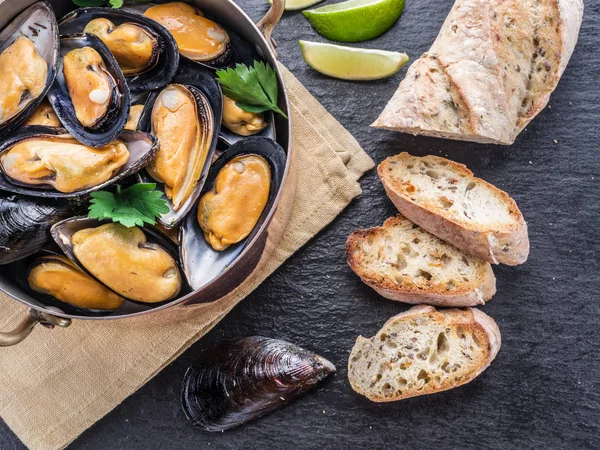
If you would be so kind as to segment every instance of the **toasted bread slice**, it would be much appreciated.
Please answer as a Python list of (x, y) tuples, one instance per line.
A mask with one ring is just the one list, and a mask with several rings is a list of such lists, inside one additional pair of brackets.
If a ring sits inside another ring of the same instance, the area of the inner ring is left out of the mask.
[(495, 264), (517, 265), (526, 262), (529, 252), (529, 242), (526, 222), (515, 202), (507, 193), (476, 177), (464, 165), (436, 156), (415, 157), (404, 153), (385, 159), (378, 167), (378, 173), (388, 195), (399, 211), (408, 219), (433, 234), (470, 254)]
[(416, 306), (389, 319), (375, 336), (369, 339), (359, 336), (349, 357), (348, 375), (351, 386), (358, 393), (376, 402), (394, 401), (420, 395), (430, 394), (446, 390), (468, 383), (487, 368), (498, 352), (501, 344), (500, 332), (494, 320), (475, 308), (438, 310), (430, 306)]
[(492, 298), (496, 291), (496, 281), (490, 264), (478, 258), (466, 254), (427, 232), (400, 215), (386, 220), (382, 227), (354, 231), (349, 237), (346, 244), (347, 262), (364, 283), (376, 290), (382, 296), (394, 300), (412, 304), (421, 304), (425, 303), (437, 306), (472, 306), (484, 303)]

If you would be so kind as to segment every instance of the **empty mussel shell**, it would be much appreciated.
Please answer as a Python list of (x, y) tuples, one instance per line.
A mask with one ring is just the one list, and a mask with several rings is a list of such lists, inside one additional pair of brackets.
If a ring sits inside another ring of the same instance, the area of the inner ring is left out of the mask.
[(45, 245), (50, 239), (49, 229), (52, 225), (64, 219), (77, 213), (80, 208), (76, 203), (64, 200), (31, 198), (3, 191), (0, 191), (0, 265), (11, 263), (25, 258), (35, 253)]
[(223, 431), (243, 424), (282, 407), (314, 388), (323, 380), (335, 372), (335, 366), (327, 360), (309, 351), (288, 342), (259, 336), (254, 336), (225, 342), (202, 353), (196, 363), (188, 369), (184, 377), (181, 398), (183, 410), (187, 418), (195, 425), (207, 431)]
[[(179, 224), (193, 207), (203, 188), (217, 144), (219, 135), (222, 110), (222, 95), (219, 85), (214, 79), (211, 72), (199, 66), (184, 63), (172, 80), (174, 84), (165, 89), (169, 89), (173, 86), (178, 85), (183, 87), (192, 93), (197, 103), (197, 111), (204, 113), (198, 116), (198, 120), (210, 143), (205, 154), (204, 165), (198, 176), (194, 177), (195, 185), (187, 198), (177, 206), (173, 200), (165, 195), (170, 211), (160, 217), (160, 223), (167, 228), (173, 228)], [(150, 102), (148, 101), (139, 123), (138, 129), (155, 132), (152, 128), (152, 113), (156, 101), (161, 95), (152, 93)], [(151, 177), (146, 171), (142, 171), (139, 175), (141, 182), (156, 182), (155, 178)], [(158, 183), (158, 189), (166, 192), (166, 186), (162, 183)], [(166, 148), (165, 139), (159, 136), (162, 145)]]
[(42, 101), (53, 83), (57, 73), (59, 42), (58, 28), (54, 12), (50, 4), (43, 0), (32, 5), (17, 16), (0, 34), (0, 91), (2, 95), (0, 99), (0, 136), (8, 134), (21, 125)]
[(235, 158), (242, 155), (257, 155), (265, 159), (270, 166), (271, 184), (266, 205), (252, 232), (247, 237), (237, 244), (231, 245), (222, 251), (215, 250), (206, 240), (204, 233), (199, 224), (196, 212), (198, 205), (194, 206), (193, 214), (190, 214), (182, 224), (180, 231), (180, 250), (182, 266), (188, 282), (193, 289), (199, 289), (211, 282), (224, 273), (228, 267), (232, 265), (242, 253), (247, 243), (251, 241), (263, 225), (279, 193), (286, 164), (286, 153), (275, 141), (262, 137), (250, 137), (238, 142), (226, 150), (223, 154), (212, 166), (203, 190), (202, 195), (213, 189), (215, 180), (223, 167)]
[(48, 94), (48, 98), (58, 116), (66, 129), (79, 141), (90, 146), (102, 146), (114, 141), (124, 128), (128, 119), (131, 100), (130, 92), (122, 72), (116, 60), (106, 45), (96, 36), (84, 34), (63, 36), (60, 40), (60, 59), (56, 80)]
[(131, 301), (157, 305), (173, 300), (180, 294), (188, 291), (179, 267), (177, 247), (171, 240), (156, 228), (151, 226), (128, 228), (120, 224), (107, 221), (99, 221), (85, 217), (75, 217), (60, 222), (51, 227), (51, 234), (54, 240), (69, 259), (88, 274), (114, 292)]
[(121, 68), (131, 92), (143, 92), (162, 88), (168, 84), (177, 70), (179, 63), (179, 54), (177, 45), (171, 34), (163, 26), (141, 15), (126, 11), (105, 7), (78, 8), (61, 19), (59, 25), (61, 34), (91, 33), (97, 36), (106, 44), (115, 57)]
[[(11, 192), (34, 197), (59, 198), (79, 197), (101, 189), (136, 173), (153, 160), (158, 150), (158, 141), (155, 137), (147, 133), (125, 130), (113, 141), (114, 147), (106, 146), (107, 157), (90, 157), (86, 155), (75, 158), (72, 153), (77, 151), (101, 154), (105, 148), (87, 147), (77, 142), (64, 129), (49, 127), (34, 126), (21, 128), (0, 144), (0, 189)], [(78, 180), (87, 184), (92, 176), (99, 180), (104, 180), (95, 185), (77, 189)], [(61, 179), (68, 188), (60, 191), (55, 188)], [(80, 174), (89, 172), (90, 176), (81, 177)], [(86, 167), (76, 166), (76, 162), (81, 162)], [(18, 152), (15, 156), (11, 156), (11, 151)], [(119, 150), (112, 151), (112, 147)], [(15, 175), (18, 169), (19, 176)], [(66, 149), (67, 143), (70, 150)], [(76, 188), (71, 192), (67, 191)]]

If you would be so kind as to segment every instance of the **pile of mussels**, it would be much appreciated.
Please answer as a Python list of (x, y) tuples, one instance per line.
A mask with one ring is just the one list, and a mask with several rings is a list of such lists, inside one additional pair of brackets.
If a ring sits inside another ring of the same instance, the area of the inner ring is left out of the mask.
[[(0, 34), (0, 264), (8, 265), (18, 283), (36, 300), (66, 312), (101, 314), (142, 310), (174, 300), (210, 282), (237, 258), (272, 206), (281, 184), (287, 153), (275, 141), (274, 119), (271, 113), (254, 114), (243, 111), (230, 99), (222, 95), (214, 70), (259, 59), (255, 48), (187, 3), (137, 4), (123, 10), (99, 7), (77, 9), (58, 21), (50, 4), (40, 0), (17, 16)], [(96, 221), (83, 216), (90, 193), (120, 183), (156, 182), (171, 210), (160, 218), (161, 227), (127, 228), (117, 223)]]

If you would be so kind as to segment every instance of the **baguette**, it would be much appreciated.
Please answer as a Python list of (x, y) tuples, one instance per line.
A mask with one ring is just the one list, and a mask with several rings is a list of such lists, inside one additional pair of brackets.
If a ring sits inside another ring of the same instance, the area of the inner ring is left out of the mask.
[(465, 166), (440, 157), (433, 156), (417, 157), (404, 153), (386, 159), (378, 166), (378, 174), (389, 197), (402, 215), (431, 233), (464, 251), (494, 264), (518, 265), (526, 262), (529, 252), (529, 242), (526, 222), (513, 199), (506, 193), (478, 178)]
[(416, 306), (389, 319), (375, 336), (369, 339), (359, 336), (349, 357), (348, 375), (351, 386), (358, 393), (375, 402), (393, 401), (443, 391), (468, 383), (486, 369), (498, 353), (501, 343), (500, 331), (493, 319), (477, 309), (449, 309), (437, 311), (432, 306)]
[(490, 264), (480, 259), (466, 255), (456, 248), (423, 230), (400, 215), (386, 220), (382, 227), (354, 231), (349, 237), (346, 244), (347, 261), (353, 271), (369, 286), (386, 298), (410, 304), (420, 304), (425, 303), (437, 306), (472, 306), (484, 303), (496, 293), (496, 281)]
[(568, 63), (578, 38), (583, 12), (583, 0), (456, 0), (432, 47), (411, 66), (395, 94), (373, 126), (407, 133), (469, 141), (510, 145), (524, 128), (546, 105)]

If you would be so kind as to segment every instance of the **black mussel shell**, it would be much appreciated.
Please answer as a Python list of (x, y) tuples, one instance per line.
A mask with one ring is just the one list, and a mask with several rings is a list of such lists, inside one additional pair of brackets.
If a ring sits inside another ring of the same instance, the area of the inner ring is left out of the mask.
[(182, 224), (180, 231), (180, 245), (181, 263), (190, 286), (195, 290), (202, 288), (223, 274), (226, 269), (236, 261), (246, 246), (263, 226), (272, 208), (279, 193), (286, 165), (286, 154), (282, 147), (271, 139), (256, 136), (246, 138), (231, 146), (212, 166), (201, 194), (202, 195), (212, 189), (216, 177), (225, 164), (237, 156), (245, 154), (255, 154), (263, 157), (269, 163), (271, 171), (271, 187), (267, 204), (261, 216), (254, 229), (247, 238), (223, 251), (216, 251), (206, 241), (197, 219), (197, 201), (192, 212)]
[[(209, 171), (211, 162), (217, 146), (221, 126), (222, 112), (222, 95), (220, 87), (214, 78), (211, 72), (199, 66), (188, 64), (182, 64), (171, 83), (185, 85), (194, 95), (198, 95), (198, 90), (201, 95), (205, 96), (212, 109), (214, 126), (213, 137), (206, 163), (196, 187), (188, 200), (176, 212), (172, 207), (172, 202), (164, 195), (171, 212), (162, 215), (159, 222), (167, 228), (173, 228), (181, 223), (199, 198)], [(151, 131), (151, 115), (154, 103), (159, 93), (154, 91), (150, 96), (138, 125), (138, 130)], [(140, 182), (157, 183), (143, 170), (139, 174)], [(158, 182), (159, 190), (165, 189)]]
[(286, 405), (315, 387), (320, 382), (336, 371), (331, 362), (315, 354), (288, 342), (259, 336), (253, 336), (224, 343), (203, 353), (195, 364), (188, 369), (184, 377), (182, 391), (182, 405), (185, 415), (194, 425), (213, 432), (226, 430), (243, 424)]
[[(153, 160), (158, 150), (158, 141), (154, 136), (148, 133), (125, 130), (119, 134), (118, 139), (122, 141), (127, 145), (130, 155), (128, 162), (109, 180), (96, 186), (83, 190), (70, 193), (65, 193), (57, 191), (50, 186), (36, 185), (26, 185), (10, 179), (4, 172), (0, 163), (0, 189), (11, 192), (28, 196), (51, 198), (67, 198), (80, 197), (101, 189), (135, 174)], [(65, 129), (51, 127), (37, 126), (31, 126), (21, 128), (0, 144), (0, 154), (9, 150), (20, 142), (29, 138), (62, 135), (66, 133)]]
[[(68, 258), (90, 276), (102, 284), (104, 284), (87, 270), (78, 260), (73, 251), (71, 240), (72, 235), (83, 229), (90, 228), (94, 228), (112, 222), (108, 220), (101, 221), (83, 216), (66, 219), (53, 225), (50, 230), (50, 234), (57, 245)], [(181, 272), (178, 261), (178, 249), (176, 243), (156, 227), (147, 224), (142, 228), (140, 227), (146, 235), (148, 242), (160, 245), (163, 248), (172, 256)], [(158, 303), (139, 303), (132, 300), (126, 300), (126, 303), (141, 305), (146, 309), (155, 308), (171, 302), (175, 299), (170, 299), (166, 301)], [(182, 277), (182, 286), (177, 298), (181, 297), (187, 294), (190, 290), (185, 281), (185, 277)]]
[(51, 239), (49, 231), (52, 225), (76, 213), (83, 208), (75, 203), (66, 200), (30, 198), (0, 190), (0, 265), (6, 264), (26, 258), (39, 250)]
[(54, 82), (57, 72), (59, 57), (59, 33), (55, 15), (51, 5), (45, 1), (39, 1), (22, 12), (5, 28), (0, 33), (0, 53), (13, 43), (17, 37), (24, 36), (30, 39), (34, 44), (38, 53), (48, 63), (48, 70), (45, 88), (41, 94), (30, 102), (20, 113), (0, 125), (0, 136), (7, 135), (21, 125), (33, 112), (43, 100)]
[(140, 74), (126, 77), (127, 83), (131, 92), (141, 92), (159, 89), (167, 85), (176, 73), (179, 63), (179, 53), (177, 45), (171, 34), (160, 24), (139, 14), (107, 7), (91, 7), (77, 9), (61, 19), (59, 25), (61, 34), (69, 34), (82, 33), (86, 25), (92, 20), (98, 18), (105, 18), (111, 20), (116, 26), (130, 22), (135, 23), (144, 29), (158, 41), (158, 45), (155, 65), (147, 71)]
[[(96, 36), (85, 34), (62, 36), (60, 40), (60, 57), (56, 80), (48, 94), (48, 98), (64, 127), (79, 141), (90, 146), (101, 146), (112, 142), (123, 130), (128, 119), (131, 101), (130, 92), (124, 77), (116, 60), (105, 44)], [(92, 128), (84, 127), (77, 118), (75, 111), (63, 73), (63, 57), (72, 50), (87, 46), (94, 48), (101, 56), (108, 72), (116, 82), (108, 112), (102, 120)]]
[[(225, 29), (229, 36), (230, 41), (226, 52), (215, 59), (211, 61), (195, 61), (184, 56), (180, 55), (181, 60), (189, 64), (192, 64), (209, 69), (213, 71), (235, 66), (238, 63), (243, 63), (247, 65), (252, 65), (255, 60), (261, 60), (260, 56), (254, 46), (249, 43), (236, 33), (232, 31), (230, 26), (215, 18), (205, 14), (205, 17), (213, 20)], [(123, 9), (132, 13), (142, 15), (151, 7), (158, 3), (141, 3), (126, 1)], [(201, 4), (198, 8), (203, 11)]]

